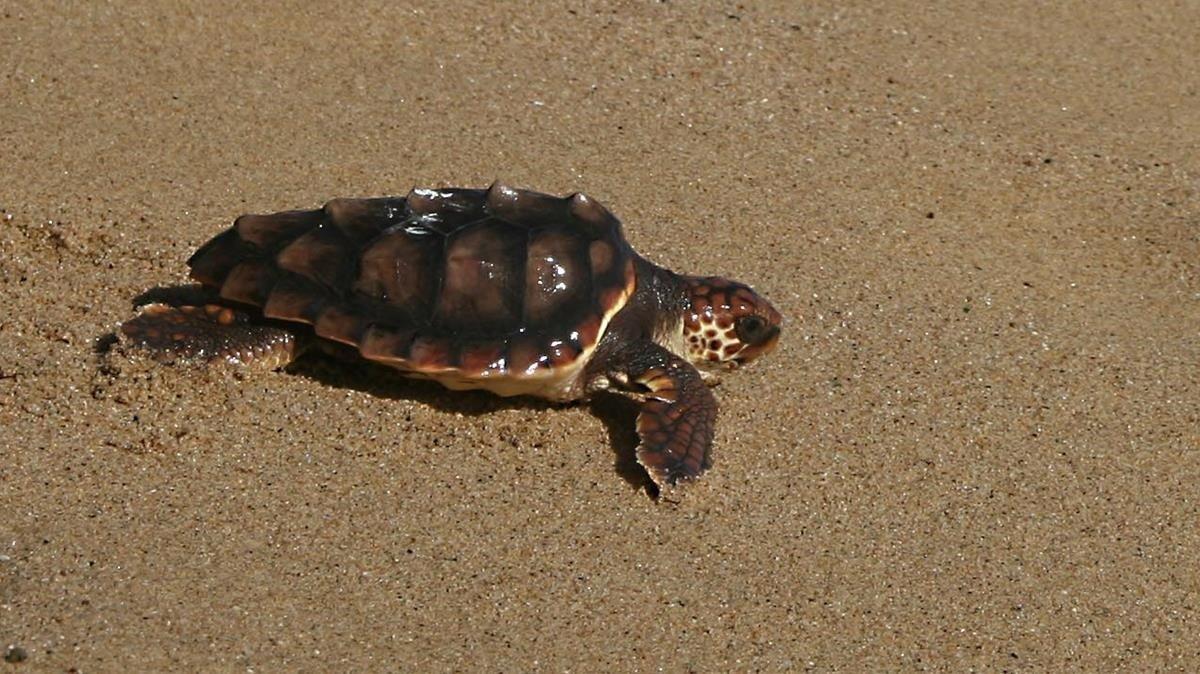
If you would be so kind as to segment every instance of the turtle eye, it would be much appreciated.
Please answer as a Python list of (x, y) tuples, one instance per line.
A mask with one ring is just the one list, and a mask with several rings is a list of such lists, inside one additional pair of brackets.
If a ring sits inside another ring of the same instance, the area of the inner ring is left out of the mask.
[(749, 315), (736, 320), (735, 329), (738, 339), (746, 344), (757, 344), (764, 336), (767, 328), (765, 320), (756, 315)]

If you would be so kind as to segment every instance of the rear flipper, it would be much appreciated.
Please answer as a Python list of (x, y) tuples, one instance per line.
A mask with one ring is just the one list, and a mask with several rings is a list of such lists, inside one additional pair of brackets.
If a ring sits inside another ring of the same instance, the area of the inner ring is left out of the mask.
[(237, 366), (251, 366), (265, 370), (278, 369), (290, 363), (299, 353), (296, 335), (284, 329), (252, 322), (250, 315), (226, 307), (215, 305), (174, 307), (162, 303), (144, 306), (138, 316), (122, 324), (117, 331), (118, 341), (127, 352), (144, 354), (161, 362), (201, 365), (214, 364), (229, 364)]

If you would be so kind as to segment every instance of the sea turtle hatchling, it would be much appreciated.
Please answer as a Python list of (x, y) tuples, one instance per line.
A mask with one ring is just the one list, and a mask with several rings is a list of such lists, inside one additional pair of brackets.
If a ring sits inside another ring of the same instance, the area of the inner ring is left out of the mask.
[(336, 199), (320, 209), (240, 216), (233, 226), (203, 245), (189, 260), (192, 275), (217, 299), (204, 306), (149, 305), (118, 329), (123, 347), (166, 361), (223, 362), (281, 368), (310, 343), (335, 348), (396, 369), (408, 376), (432, 379), (451, 389), (486, 389), (502, 396), (533, 395), (556, 401), (580, 400), (601, 389), (616, 388), (640, 394), (637, 459), (660, 487), (697, 477), (709, 467), (717, 404), (700, 371), (693, 365), (736, 367), (774, 349), (780, 334), (781, 314), (747, 286), (724, 278), (679, 275), (639, 257), (623, 236), (620, 223), (603, 205), (580, 193), (564, 198), (495, 184), (488, 189), (415, 189), (404, 197)]

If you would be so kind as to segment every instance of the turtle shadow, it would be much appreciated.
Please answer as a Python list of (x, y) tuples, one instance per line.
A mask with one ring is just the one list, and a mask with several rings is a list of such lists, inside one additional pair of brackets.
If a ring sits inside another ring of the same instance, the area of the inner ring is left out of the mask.
[(653, 500), (658, 501), (661, 492), (637, 459), (636, 450), (640, 440), (636, 431), (636, 421), (639, 410), (639, 403), (635, 400), (617, 393), (604, 392), (593, 397), (587, 404), (591, 412), (605, 425), (609, 438), (610, 449), (614, 452), (614, 471), (628, 484), (636, 489), (642, 490)]
[[(363, 360), (351, 349), (328, 344), (326, 349), (313, 348), (287, 366), (285, 372), (312, 380), (329, 387), (356, 391), (384, 399), (413, 401), (445, 413), (478, 416), (505, 410), (519, 409), (549, 412), (582, 403), (556, 403), (529, 396), (503, 397), (481, 390), (452, 391), (435, 382), (405, 377), (391, 368)], [(630, 486), (657, 500), (660, 491), (636, 460), (636, 450), (639, 440), (636, 432), (637, 402), (620, 394), (604, 392), (583, 403), (604, 425), (609, 437), (609, 446), (614, 455), (613, 470)], [(149, 304), (159, 303), (174, 306), (216, 303), (229, 304), (201, 285), (188, 284), (153, 287), (134, 297), (131, 303), (134, 310)], [(118, 341), (114, 331), (98, 337), (93, 346), (98, 353), (107, 353)], [(288, 324), (288, 328), (304, 333), (302, 326)], [(311, 340), (311, 333), (302, 336)]]
[(507, 398), (475, 390), (453, 391), (435, 382), (405, 377), (386, 366), (325, 353), (315, 349), (298, 358), (284, 369), (286, 373), (299, 376), (332, 388), (352, 390), (388, 400), (407, 400), (431, 407), (443, 413), (453, 413), (468, 416), (479, 416), (510, 409), (551, 410), (566, 406), (532, 398)]
[(471, 416), (479, 416), (505, 410), (521, 409), (548, 413), (571, 406), (583, 405), (604, 424), (609, 437), (609, 447), (614, 456), (613, 468), (617, 475), (634, 489), (642, 490), (652, 499), (658, 499), (658, 489), (636, 458), (636, 450), (639, 440), (636, 432), (637, 402), (617, 393), (602, 393), (585, 402), (555, 403), (528, 396), (503, 397), (481, 390), (453, 391), (435, 382), (406, 377), (385, 366), (356, 359), (352, 360), (318, 351), (300, 357), (287, 367), (286, 372), (309, 379), (333, 388), (353, 390), (384, 399), (413, 401), (442, 412)]
[[(405, 377), (384, 366), (359, 360), (349, 360), (318, 352), (303, 356), (287, 367), (285, 371), (334, 388), (354, 390), (384, 399), (413, 401), (446, 413), (477, 416), (504, 410), (519, 409), (548, 412), (581, 403), (554, 403), (526, 396), (508, 398), (477, 390), (452, 391), (434, 382)], [(658, 499), (658, 490), (636, 458), (636, 448), (639, 441), (636, 431), (637, 402), (617, 393), (602, 393), (583, 404), (603, 423), (609, 436), (609, 446), (614, 455), (614, 472), (632, 487), (644, 491), (652, 499)]]

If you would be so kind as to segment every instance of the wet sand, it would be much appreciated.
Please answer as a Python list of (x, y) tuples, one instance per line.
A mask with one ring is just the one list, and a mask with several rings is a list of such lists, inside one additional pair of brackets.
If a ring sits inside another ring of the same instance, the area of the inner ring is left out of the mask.
[[(373, 670), (630, 671), (1195, 669), (1200, 663), (1200, 500), (1200, 201), (1200, 15), (1185, 3), (1025, 3), (930, 9), (923, 3), (640, 4), (494, 5), (304, 3), (270, 9), (223, 1), (185, 9), (149, 2), (116, 5), (18, 2), (0, 13), (0, 637), (16, 671)], [(455, 393), (313, 358), (286, 372), (233, 376), (106, 361), (103, 340), (146, 289), (186, 283), (186, 256), (240, 213), (316, 207), (331, 197), (405, 193), (413, 185), (485, 185), (497, 179), (558, 194), (583, 190), (612, 207), (644, 254), (682, 272), (730, 274), (761, 289), (789, 319), (780, 349), (724, 380), (714, 470), (671, 501), (653, 501), (628, 466), (634, 408), (618, 399), (570, 407)]]

